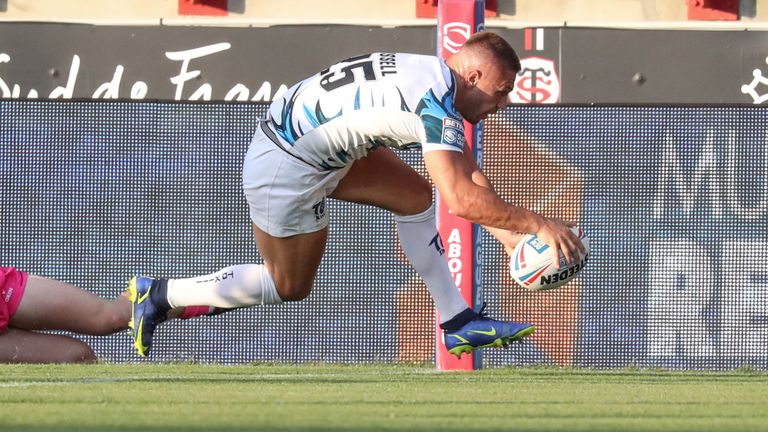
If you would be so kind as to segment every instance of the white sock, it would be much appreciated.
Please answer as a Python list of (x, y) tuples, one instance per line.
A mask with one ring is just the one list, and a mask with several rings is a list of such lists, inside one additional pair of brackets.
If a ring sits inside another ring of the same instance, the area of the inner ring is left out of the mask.
[(402, 248), (413, 267), (425, 282), (437, 309), (440, 314), (441, 323), (445, 322), (468, 308), (468, 306), (455, 283), (450, 272), (441, 242), (437, 233), (434, 205), (425, 211), (416, 215), (400, 216), (395, 216), (399, 238)]
[(204, 305), (225, 308), (233, 308), (264, 304), (279, 304), (283, 302), (278, 293), (272, 279), (264, 265), (249, 264), (228, 267), (212, 274), (193, 278), (168, 280), (167, 291), (168, 304), (173, 308), (187, 306)]

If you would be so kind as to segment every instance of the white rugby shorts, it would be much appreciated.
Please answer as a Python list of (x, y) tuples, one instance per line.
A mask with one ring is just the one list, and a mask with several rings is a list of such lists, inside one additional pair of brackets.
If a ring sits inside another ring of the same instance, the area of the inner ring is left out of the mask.
[(341, 180), (351, 168), (351, 164), (341, 169), (326, 171), (320, 170), (289, 154), (274, 143), (266, 136), (259, 126), (245, 157), (243, 168), (243, 188), (249, 207), (250, 218), (257, 227), (274, 237), (283, 237), (319, 231), (328, 225), (329, 219), (326, 204), (326, 197), (331, 194)]

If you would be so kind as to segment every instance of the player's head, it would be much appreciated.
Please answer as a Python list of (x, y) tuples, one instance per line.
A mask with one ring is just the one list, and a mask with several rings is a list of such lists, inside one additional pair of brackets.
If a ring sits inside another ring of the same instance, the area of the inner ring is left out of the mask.
[(472, 123), (476, 123), (506, 106), (509, 102), (509, 93), (513, 90), (516, 76), (521, 68), (519, 59), (513, 48), (502, 37), (490, 32), (480, 32), (471, 36), (457, 53), (450, 57), (447, 62), (450, 68), (458, 75), (455, 107), (464, 118)]

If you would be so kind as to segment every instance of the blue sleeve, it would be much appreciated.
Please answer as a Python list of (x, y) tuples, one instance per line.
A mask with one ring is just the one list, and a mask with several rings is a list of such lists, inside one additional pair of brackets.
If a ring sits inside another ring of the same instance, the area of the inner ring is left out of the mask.
[(431, 88), (421, 99), (415, 113), (420, 116), (425, 128), (426, 136), (426, 143), (422, 143), (423, 152), (434, 150), (446, 150), (463, 152), (465, 143), (464, 122), (461, 116), (455, 109), (453, 105), (453, 100), (455, 93), (455, 85), (451, 83), (452, 85), (445, 94), (439, 98)]

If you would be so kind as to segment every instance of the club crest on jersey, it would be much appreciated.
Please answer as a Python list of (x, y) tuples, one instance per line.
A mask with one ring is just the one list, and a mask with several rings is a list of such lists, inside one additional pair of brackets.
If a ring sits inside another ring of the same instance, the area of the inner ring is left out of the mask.
[(457, 146), (464, 147), (465, 141), (464, 130), (464, 126), (462, 121), (450, 117), (446, 117), (443, 119), (442, 132), (442, 143)]

